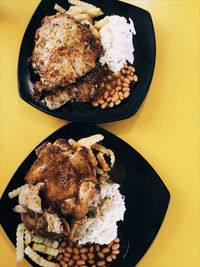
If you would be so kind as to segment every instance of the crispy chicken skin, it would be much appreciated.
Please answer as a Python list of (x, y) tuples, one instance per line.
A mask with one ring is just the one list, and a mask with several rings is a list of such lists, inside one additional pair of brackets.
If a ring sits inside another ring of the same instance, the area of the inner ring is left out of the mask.
[(48, 108), (52, 110), (56, 109), (63, 105), (69, 101), (82, 103), (96, 101), (98, 92), (98, 88), (100, 81), (101, 73), (101, 69), (97, 67), (98, 68), (95, 68), (84, 76), (77, 80), (76, 84), (71, 84), (62, 88), (59, 89), (55, 92), (50, 93), (45, 96), (45, 101)]
[[(75, 151), (69, 144), (62, 139), (59, 139), (53, 144), (48, 141), (35, 150), (38, 157), (27, 174), (25, 178), (28, 183), (35, 184), (39, 182), (45, 182), (45, 196), (47, 203), (57, 203), (64, 215), (69, 214), (73, 215), (75, 218), (79, 219), (85, 216), (87, 212), (93, 196), (97, 189), (98, 182), (94, 174), (94, 166), (91, 160), (91, 156), (86, 147), (80, 147)], [(71, 153), (69, 157), (65, 157), (65, 152), (70, 151), (71, 149)]]
[(43, 19), (41, 27), (36, 31), (35, 38), (35, 46), (32, 55), (32, 67), (36, 73), (40, 75), (40, 84), (37, 84), (36, 89), (39, 91), (51, 91), (59, 86), (65, 86), (75, 82), (77, 78), (84, 76), (88, 72), (96, 66), (96, 60), (100, 55), (102, 51), (102, 46), (99, 40), (95, 39), (87, 25), (83, 25), (67, 14), (55, 14), (57, 15), (48, 16)]

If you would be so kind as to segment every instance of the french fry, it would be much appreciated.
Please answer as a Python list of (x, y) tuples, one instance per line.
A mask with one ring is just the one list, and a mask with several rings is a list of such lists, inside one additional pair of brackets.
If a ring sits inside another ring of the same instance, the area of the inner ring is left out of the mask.
[(16, 258), (17, 262), (22, 261), (24, 257), (24, 233), (25, 227), (24, 223), (20, 223), (17, 228), (16, 233)]
[(58, 249), (53, 248), (43, 244), (38, 243), (34, 243), (32, 248), (33, 248), (34, 251), (42, 252), (43, 253), (54, 256), (57, 256), (58, 252), (59, 252)]
[(32, 236), (30, 232), (29, 232), (27, 228), (25, 228), (25, 232), (24, 235), (25, 233), (24, 237), (25, 241), (24, 240), (25, 245), (29, 245), (30, 244), (32, 240)]
[(107, 15), (106, 17), (105, 17), (102, 19), (98, 21), (96, 21), (94, 22), (94, 26), (98, 31), (109, 22), (109, 19)]
[(40, 266), (47, 267), (59, 267), (59, 264), (52, 262), (46, 260), (39, 255), (29, 246), (27, 246), (24, 251), (27, 256), (29, 256), (30, 259), (34, 262)]
[(77, 6), (72, 6), (69, 8), (70, 9), (66, 11), (66, 14), (73, 16), (73, 17), (80, 14), (84, 13), (84, 8)]
[(73, 17), (76, 19), (76, 20), (82, 22), (80, 21), (87, 20), (91, 20), (91, 17), (87, 14), (78, 14)]
[(32, 241), (36, 242), (37, 243), (41, 243), (53, 248), (58, 248), (59, 242), (55, 240), (51, 240), (47, 238), (42, 238), (44, 237), (34, 235), (32, 239)]
[(76, 6), (84, 8), (84, 13), (86, 13), (90, 15), (92, 17), (96, 17), (102, 15), (103, 13), (100, 8), (97, 7), (93, 5), (82, 1), (76, 0), (68, 0), (69, 3)]
[(66, 10), (59, 5), (57, 4), (55, 4), (54, 9), (59, 12), (62, 13), (66, 13)]
[(19, 187), (8, 193), (9, 198), (11, 198), (11, 199), (19, 195), (22, 190), (28, 185), (26, 184), (24, 185), (23, 185)]

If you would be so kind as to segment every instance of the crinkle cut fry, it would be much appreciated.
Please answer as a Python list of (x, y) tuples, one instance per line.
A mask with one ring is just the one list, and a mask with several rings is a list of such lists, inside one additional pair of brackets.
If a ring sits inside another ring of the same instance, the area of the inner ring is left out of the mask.
[(33, 243), (33, 247), (32, 247), (34, 251), (42, 252), (43, 253), (53, 256), (57, 256), (58, 252), (59, 252), (58, 249), (53, 248), (43, 244), (39, 243)]
[(29, 256), (30, 259), (34, 262), (40, 266), (47, 267), (59, 267), (59, 264), (52, 262), (46, 260), (39, 255), (29, 246), (27, 246), (24, 251), (27, 256)]
[(25, 227), (24, 223), (20, 223), (17, 228), (16, 233), (16, 258), (17, 262), (22, 261), (24, 257), (24, 233)]
[(33, 242), (34, 240), (34, 242), (43, 244), (56, 249), (57, 247), (58, 249), (59, 243), (59, 242), (55, 240), (51, 240), (47, 238), (42, 238), (44, 237), (34, 235), (32, 239)]

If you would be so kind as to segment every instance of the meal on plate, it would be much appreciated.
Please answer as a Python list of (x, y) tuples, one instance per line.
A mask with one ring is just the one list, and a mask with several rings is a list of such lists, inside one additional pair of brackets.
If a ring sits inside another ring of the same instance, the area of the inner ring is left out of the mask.
[(132, 65), (134, 61), (133, 35), (136, 34), (133, 22), (130, 18), (128, 22), (125, 17), (121, 17), (117, 15), (106, 16), (99, 20), (94, 20), (96, 17), (104, 15), (101, 9), (87, 3), (77, 0), (68, 0), (71, 5), (68, 11), (56, 4), (54, 8), (58, 11), (55, 15), (47, 16), (42, 20), (41, 27), (36, 30), (35, 37), (35, 44), (30, 61), (31, 67), (38, 76), (38, 80), (34, 84), (34, 97), (36, 102), (44, 98), (47, 107), (52, 110), (57, 109), (68, 102), (90, 103), (95, 107), (99, 106), (103, 109), (110, 108), (120, 104), (122, 100), (128, 98), (130, 94), (130, 88), (139, 80)]
[(98, 134), (76, 141), (72, 139), (58, 139), (53, 143), (46, 141), (35, 150), (37, 158), (29, 170), (25, 177), (26, 184), (16, 189), (9, 193), (10, 198), (18, 197), (18, 205), (14, 207), (14, 211), (20, 214), (22, 222), (18, 225), (16, 235), (16, 249), (17, 261), (22, 261), (25, 252), (34, 262), (41, 266), (106, 266), (115, 259), (120, 252), (120, 243), (119, 243), (117, 222), (124, 219), (125, 205), (124, 197), (119, 193), (119, 184), (114, 183), (110, 178), (109, 173), (113, 166), (115, 161), (115, 156), (112, 150), (108, 149), (99, 143), (104, 138), (101, 134)]

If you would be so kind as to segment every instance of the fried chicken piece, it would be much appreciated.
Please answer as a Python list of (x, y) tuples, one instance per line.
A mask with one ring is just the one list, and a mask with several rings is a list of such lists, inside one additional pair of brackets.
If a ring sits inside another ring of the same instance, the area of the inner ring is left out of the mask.
[(67, 86), (59, 89), (56, 92), (52, 93), (46, 95), (44, 99), (48, 108), (52, 110), (57, 109), (69, 101), (82, 103), (89, 102), (89, 103), (95, 101), (97, 97), (101, 74), (101, 70), (98, 68), (94, 68), (94, 69), (85, 75), (85, 76), (78, 79), (76, 83)]
[(41, 93), (42, 90), (50, 91), (59, 86), (65, 86), (76, 81), (77, 78), (83, 76), (93, 68), (95, 67), (97, 57), (99, 57), (102, 51), (102, 46), (99, 40), (95, 39), (87, 25), (83, 25), (68, 14), (55, 14), (57, 15), (47, 16), (43, 19), (41, 27), (36, 31), (35, 38), (35, 45), (32, 56), (32, 67), (37, 75), (39, 73), (41, 85), (38, 89)]
[(42, 213), (41, 203), (41, 199), (39, 195), (39, 191), (43, 188), (44, 188), (44, 183), (39, 183), (35, 186), (31, 184), (27, 184), (20, 193), (19, 196), (19, 205), (17, 205), (14, 209), (15, 212), (24, 213), (28, 210), (30, 210), (37, 213)]
[(28, 183), (36, 184), (41, 181), (46, 181), (46, 188), (45, 197), (48, 202), (54, 202), (66, 199), (67, 198), (74, 194), (78, 186), (79, 179), (70, 161), (66, 158), (62, 152), (59, 147), (55, 146), (49, 142), (46, 142), (39, 147), (36, 151), (38, 157), (31, 168), (27, 174), (25, 178)]
[[(25, 177), (28, 183), (35, 184), (39, 182), (45, 182), (45, 200), (49, 203), (53, 203), (57, 202), (60, 207), (63, 214), (70, 214), (75, 216), (75, 218), (83, 218), (87, 212), (93, 196), (97, 189), (98, 182), (94, 174), (96, 167), (89, 151), (86, 147), (80, 147), (75, 151), (70, 144), (62, 139), (58, 139), (54, 144), (54, 145), (49, 142), (45, 143), (35, 150), (38, 157)], [(65, 155), (66, 151), (68, 152), (72, 147), (72, 151), (68, 159)]]

